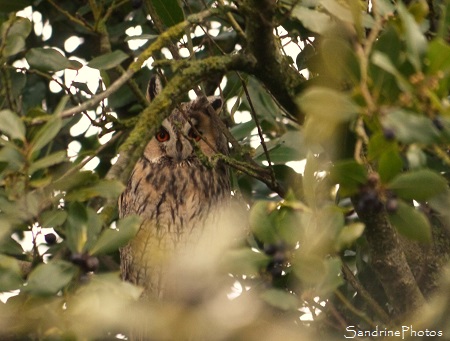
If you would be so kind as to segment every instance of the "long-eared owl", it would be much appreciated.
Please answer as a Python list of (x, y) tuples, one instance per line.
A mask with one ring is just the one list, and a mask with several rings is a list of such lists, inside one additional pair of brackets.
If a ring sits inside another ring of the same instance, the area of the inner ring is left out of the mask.
[[(201, 233), (206, 218), (230, 197), (230, 187), (228, 171), (224, 163), (213, 158), (217, 153), (227, 154), (227, 140), (209, 115), (216, 114), (221, 110), (222, 102), (220, 97), (211, 96), (198, 98), (189, 102), (182, 103), (165, 119), (155, 135), (146, 146), (142, 156), (137, 163), (132, 173), (125, 190), (119, 199), (119, 217), (136, 214), (144, 219), (137, 234), (131, 242), (121, 250), (121, 274), (123, 279), (144, 287), (144, 296), (160, 297), (164, 295), (164, 266), (173, 253), (184, 247), (188, 240), (194, 240)], [(159, 78), (153, 77), (149, 84), (147, 97), (151, 100), (162, 90)]]

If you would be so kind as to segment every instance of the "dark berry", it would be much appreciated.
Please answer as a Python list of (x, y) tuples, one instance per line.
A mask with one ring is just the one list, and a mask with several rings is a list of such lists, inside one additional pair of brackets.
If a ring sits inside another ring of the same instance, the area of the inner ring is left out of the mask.
[(86, 259), (85, 264), (85, 270), (89, 272), (94, 272), (98, 270), (99, 266), (99, 262), (98, 258), (93, 256), (90, 256)]
[(367, 181), (368, 185), (372, 187), (376, 187), (380, 180), (379, 174), (377, 173), (370, 173), (368, 176)]
[(286, 260), (286, 255), (284, 251), (280, 250), (278, 250), (273, 256), (273, 262), (276, 264), (283, 264)]
[(53, 233), (49, 233), (44, 236), (45, 242), (49, 245), (54, 245), (56, 243), (57, 239), (56, 235)]
[(267, 255), (271, 256), (275, 254), (276, 253), (278, 249), (277, 245), (273, 244), (264, 244), (264, 253)]
[(70, 259), (72, 263), (76, 265), (81, 267), (85, 267), (86, 259), (86, 255), (78, 253), (73, 253), (75, 254), (72, 254)]
[(383, 205), (379, 199), (378, 192), (374, 189), (367, 186), (366, 186), (361, 189), (358, 202), (356, 207), (357, 211), (367, 211), (378, 212), (382, 209)]
[(432, 121), (434, 125), (436, 128), (437, 129), (441, 131), (444, 130), (445, 127), (443, 122), (441, 118), (442, 117), (437, 116), (435, 117), (434, 117)]
[(276, 264), (272, 262), (268, 264), (267, 271), (274, 277), (279, 277), (282, 275), (283, 271), (283, 266), (279, 264)]
[(394, 140), (396, 136), (395, 135), (395, 131), (391, 128), (384, 128), (383, 131), (383, 136), (384, 136), (386, 140), (390, 141)]
[(388, 213), (395, 213), (398, 209), (399, 204), (397, 199), (395, 198), (389, 198), (386, 202), (385, 206)]

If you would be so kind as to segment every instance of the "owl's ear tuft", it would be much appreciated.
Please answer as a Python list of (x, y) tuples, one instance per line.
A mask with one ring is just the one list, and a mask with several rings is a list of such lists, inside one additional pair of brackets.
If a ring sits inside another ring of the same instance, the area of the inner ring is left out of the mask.
[(147, 98), (150, 102), (153, 101), (156, 96), (160, 93), (161, 93), (163, 87), (162, 84), (160, 77), (156, 75), (154, 75), (150, 80), (148, 85), (147, 92)]

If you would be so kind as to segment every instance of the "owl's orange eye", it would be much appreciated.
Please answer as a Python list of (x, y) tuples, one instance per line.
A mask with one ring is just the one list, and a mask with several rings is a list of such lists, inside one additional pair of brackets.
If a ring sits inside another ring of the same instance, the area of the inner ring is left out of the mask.
[(195, 131), (193, 130), (195, 129), (190, 129), (189, 133), (188, 134), (189, 138), (191, 138), (195, 140), (195, 141), (199, 141), (201, 138), (201, 136)]
[(169, 140), (170, 139), (170, 135), (169, 134), (165, 129), (161, 127), (159, 131), (156, 135), (156, 139), (160, 142), (164, 142)]

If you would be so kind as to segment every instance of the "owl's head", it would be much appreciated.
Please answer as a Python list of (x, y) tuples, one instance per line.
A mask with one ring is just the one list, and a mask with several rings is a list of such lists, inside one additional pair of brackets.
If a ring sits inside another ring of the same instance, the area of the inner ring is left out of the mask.
[[(194, 149), (194, 143), (196, 143), (206, 156), (210, 156), (218, 152), (226, 153), (227, 149), (226, 139), (214, 123), (211, 114), (217, 114), (221, 110), (223, 102), (220, 97), (212, 96), (201, 97), (189, 102), (182, 103), (164, 120), (154, 136), (145, 148), (144, 155), (150, 162), (159, 163), (163, 162), (174, 165), (183, 165), (188, 164), (197, 159)], [(154, 99), (162, 89), (161, 83), (158, 77), (153, 77), (149, 84), (147, 95), (150, 101)]]

